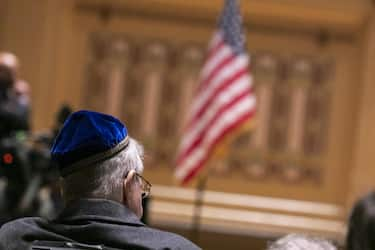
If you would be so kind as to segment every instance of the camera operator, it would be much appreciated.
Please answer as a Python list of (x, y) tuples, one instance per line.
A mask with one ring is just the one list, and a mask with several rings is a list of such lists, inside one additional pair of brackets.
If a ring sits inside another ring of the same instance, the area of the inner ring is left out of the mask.
[(28, 118), (28, 111), (27, 107), (19, 102), (14, 92), (15, 75), (11, 69), (4, 65), (0, 64), (0, 151), (1, 155), (0, 174), (0, 178), (1, 188), (0, 192), (1, 202), (0, 209), (1, 215), (0, 222), (13, 217), (14, 210), (28, 183), (31, 170), (26, 161), (26, 157), (23, 157), (26, 153), (21, 141), (17, 139), (17, 133), (20, 131), (26, 131), (29, 129)]

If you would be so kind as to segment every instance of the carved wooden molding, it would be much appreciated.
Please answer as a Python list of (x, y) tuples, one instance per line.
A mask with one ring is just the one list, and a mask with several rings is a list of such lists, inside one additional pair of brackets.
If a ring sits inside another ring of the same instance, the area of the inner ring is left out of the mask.
[[(365, 23), (371, 9), (366, 1), (359, 1), (355, 4), (341, 1), (293, 1), (291, 0), (286, 3), (274, 0), (267, 1), (243, 1), (241, 5), (245, 23), (253, 30), (262, 30), (271, 29), (275, 32), (310, 32), (320, 36), (321, 30), (325, 30), (333, 34), (352, 34), (361, 29)], [(222, 0), (201, 1), (193, 0), (189, 1), (159, 0), (150, 1), (146, 0), (131, 1), (111, 0), (76, 0), (76, 10), (96, 13), (105, 20), (113, 16), (142, 16), (142, 18), (164, 19), (187, 22), (205, 22), (213, 25), (222, 7)]]
[[(291, 184), (310, 183), (320, 185), (325, 173), (326, 166), (324, 162), (329, 103), (329, 85), (326, 76), (332, 74), (332, 68), (314, 58), (297, 56), (293, 57), (254, 51), (252, 58), (252, 65), (254, 69), (255, 89), (258, 99), (258, 124), (252, 133), (241, 135), (232, 145), (227, 158), (214, 163), (213, 174), (218, 176), (229, 175), (234, 172), (240, 172), (249, 180), (264, 180), (264, 178), (271, 178)], [(204, 48), (191, 44), (177, 44), (168, 47), (168, 41), (138, 40), (129, 38), (121, 34), (103, 35), (97, 33), (91, 40), (92, 56), (89, 67), (92, 72), (87, 73), (88, 85), (86, 103), (96, 109), (111, 108), (111, 112), (124, 119), (132, 135), (144, 141), (154, 166), (167, 165), (172, 166), (185, 116), (188, 112), (204, 55)]]

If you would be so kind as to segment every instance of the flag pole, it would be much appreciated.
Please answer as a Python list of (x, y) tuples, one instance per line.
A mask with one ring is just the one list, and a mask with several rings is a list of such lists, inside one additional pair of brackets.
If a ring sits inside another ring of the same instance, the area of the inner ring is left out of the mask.
[(204, 193), (206, 188), (207, 180), (208, 179), (207, 175), (204, 175), (199, 177), (198, 183), (196, 189), (196, 194), (193, 211), (192, 224), (192, 230), (191, 232), (192, 234), (192, 238), (198, 245), (199, 241), (199, 234), (201, 223), (201, 218), (203, 205)]

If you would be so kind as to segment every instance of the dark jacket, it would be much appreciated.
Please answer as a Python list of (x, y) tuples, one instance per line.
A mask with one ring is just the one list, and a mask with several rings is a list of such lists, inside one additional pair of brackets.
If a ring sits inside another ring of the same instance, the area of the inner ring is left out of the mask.
[(89, 244), (98, 245), (102, 244), (108, 247), (123, 249), (199, 249), (196, 245), (184, 238), (175, 234), (154, 229), (149, 227), (144, 224), (127, 208), (121, 204), (113, 201), (98, 199), (83, 199), (69, 204), (55, 220), (50, 221), (40, 218), (25, 218), (16, 220), (3, 225), (0, 230), (0, 249), (15, 250), (29, 249), (30, 243), (37, 240), (58, 241), (70, 241)]

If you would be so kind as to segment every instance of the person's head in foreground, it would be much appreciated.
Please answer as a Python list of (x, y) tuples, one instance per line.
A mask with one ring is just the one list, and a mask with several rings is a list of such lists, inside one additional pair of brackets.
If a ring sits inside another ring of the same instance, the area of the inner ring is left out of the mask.
[(348, 231), (346, 241), (346, 246), (348, 250), (375, 250), (375, 192), (371, 192), (371, 193), (365, 196), (361, 200), (357, 201), (353, 208), (348, 224)]
[(320, 238), (309, 237), (304, 235), (292, 234), (286, 236), (279, 239), (271, 244), (268, 248), (268, 250), (336, 250), (335, 246), (329, 242)]
[(148, 195), (150, 191), (151, 184), (142, 177), (143, 167), (143, 149), (141, 145), (129, 136), (126, 127), (118, 120), (111, 116), (93, 112), (83, 111), (75, 113), (68, 118), (57, 137), (51, 151), (53, 159), (58, 163), (61, 175), (63, 177), (62, 186), (62, 194), (65, 201), (67, 203), (84, 198), (95, 198), (111, 200), (121, 203), (130, 209), (134, 214), (140, 218), (143, 212), (142, 205), (142, 198)]
[(47, 241), (68, 241), (94, 245), (101, 245), (118, 249), (199, 249), (194, 244), (180, 236), (150, 228), (143, 224), (140, 220), (143, 212), (142, 199), (149, 193), (151, 185), (141, 175), (143, 168), (143, 149), (137, 142), (128, 135), (127, 128), (117, 119), (109, 115), (88, 111), (78, 111), (69, 116), (57, 137), (51, 150), (51, 156), (58, 165), (62, 178), (62, 194), (67, 206), (55, 220), (49, 221), (38, 218), (26, 218), (5, 224), (0, 231), (0, 249), (29, 249), (25, 247), (37, 240)]

